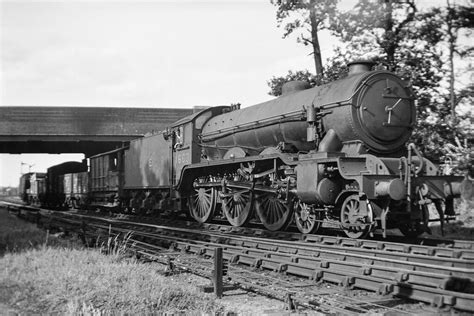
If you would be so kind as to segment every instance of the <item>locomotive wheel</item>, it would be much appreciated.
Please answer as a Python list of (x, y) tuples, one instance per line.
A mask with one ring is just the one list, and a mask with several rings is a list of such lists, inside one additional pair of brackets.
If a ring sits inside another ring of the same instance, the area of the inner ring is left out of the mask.
[(427, 207), (426, 206), (422, 206), (421, 213), (422, 211), (422, 217), (420, 220), (413, 223), (405, 222), (399, 225), (399, 229), (401, 233), (405, 236), (409, 238), (416, 238), (425, 232), (425, 227), (427, 227), (428, 223), (429, 215), (429, 211)]
[(295, 202), (294, 215), (296, 225), (299, 231), (304, 234), (311, 234), (317, 232), (321, 225), (321, 212), (314, 212), (308, 204), (298, 201)]
[(287, 201), (278, 198), (278, 196), (272, 193), (264, 193), (266, 194), (259, 195), (256, 200), (256, 210), (259, 217), (263, 225), (270, 231), (285, 230), (291, 222), (293, 214), (293, 203), (291, 202), (287, 203)]
[[(345, 234), (350, 238), (358, 239), (359, 238), (364, 238), (369, 232), (371, 228), (371, 224), (373, 220), (373, 213), (370, 204), (367, 205), (367, 214), (361, 214), (361, 204), (366, 202), (360, 200), (358, 194), (354, 194), (347, 197), (344, 201), (342, 205), (341, 210), (340, 220)], [(349, 225), (361, 225), (357, 226), (348, 228), (344, 228), (344, 227)]]
[(216, 209), (217, 203), (217, 190), (214, 188), (196, 188), (193, 193), (189, 198), (189, 208), (191, 216), (198, 222), (203, 223), (210, 221), (213, 217)]
[(238, 192), (232, 192), (228, 195), (222, 198), (222, 208), (227, 219), (230, 224), (237, 227), (245, 225), (252, 218), (253, 214), (253, 197), (251, 192), (247, 191), (242, 191)]
[(400, 225), (399, 228), (400, 232), (406, 237), (411, 238), (416, 238), (425, 232), (424, 230), (419, 223), (415, 223), (414, 226), (407, 224)]

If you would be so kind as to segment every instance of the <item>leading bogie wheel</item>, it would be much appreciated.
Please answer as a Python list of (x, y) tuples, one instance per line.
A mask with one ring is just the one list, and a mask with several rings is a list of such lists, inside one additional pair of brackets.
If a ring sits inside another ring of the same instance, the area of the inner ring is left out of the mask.
[(405, 222), (399, 225), (399, 229), (401, 233), (405, 236), (409, 238), (416, 238), (425, 232), (429, 221), (429, 211), (427, 205), (417, 206), (413, 205), (412, 208), (421, 207), (420, 213), (422, 217), (415, 221), (411, 222)]
[(284, 200), (279, 198), (276, 194), (270, 193), (265, 193), (258, 195), (255, 202), (256, 206), (256, 211), (262, 223), (268, 230), (272, 231), (285, 230), (289, 225), (293, 217), (293, 202)]
[(202, 187), (200, 188), (195, 188), (193, 194), (189, 198), (189, 208), (191, 216), (198, 222), (203, 223), (210, 221), (214, 216), (217, 206), (217, 190), (212, 187)]
[[(352, 194), (347, 197), (344, 201), (341, 208), (340, 219), (342, 227), (344, 232), (348, 237), (356, 239), (360, 238), (364, 238), (370, 231), (372, 227), (373, 223), (373, 213), (371, 205), (365, 200), (361, 200), (358, 194)], [(366, 203), (365, 208), (363, 203)]]
[(311, 234), (317, 232), (321, 225), (321, 212), (315, 211), (312, 206), (302, 202), (296, 199), (294, 207), (294, 213), (295, 223), (299, 231), (304, 234)]

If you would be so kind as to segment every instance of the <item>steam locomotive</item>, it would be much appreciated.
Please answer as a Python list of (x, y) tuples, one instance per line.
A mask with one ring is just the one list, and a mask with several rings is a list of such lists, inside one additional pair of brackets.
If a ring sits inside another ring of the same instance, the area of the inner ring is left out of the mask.
[(124, 210), (139, 212), (157, 212), (169, 209), (176, 209), (188, 212), (196, 221), (204, 223), (221, 214), (232, 226), (244, 226), (254, 218), (270, 231), (284, 230), (293, 222), (302, 233), (315, 233), (325, 223), (339, 227), (351, 238), (362, 238), (375, 229), (399, 228), (406, 236), (416, 236), (428, 230), (428, 205), (433, 204), (441, 218), (454, 215), (453, 198), (459, 196), (462, 177), (440, 175), (437, 167), (422, 156), (415, 146), (407, 143), (416, 122), (414, 97), (406, 83), (393, 73), (383, 70), (371, 71), (371, 62), (359, 61), (350, 64), (347, 78), (309, 89), (303, 82), (289, 82), (283, 88), (283, 94), (276, 99), (241, 109), (236, 105), (210, 107), (179, 120), (164, 131), (131, 141), (128, 146), (90, 158), (88, 203), (113, 205)]

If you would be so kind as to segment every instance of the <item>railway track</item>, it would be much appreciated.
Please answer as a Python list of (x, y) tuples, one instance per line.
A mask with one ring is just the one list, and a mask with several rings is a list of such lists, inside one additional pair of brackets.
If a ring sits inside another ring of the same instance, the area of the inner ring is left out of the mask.
[(158, 225), (169, 226), (180, 228), (203, 230), (228, 234), (245, 236), (258, 237), (266, 239), (277, 239), (281, 241), (285, 241), (298, 242), (307, 246), (312, 245), (329, 249), (336, 247), (353, 248), (359, 248), (364, 254), (369, 250), (393, 253), (392, 257), (398, 257), (397, 253), (404, 253), (416, 255), (424, 255), (443, 258), (454, 258), (474, 260), (474, 241), (464, 240), (454, 240), (427, 238), (420, 238), (409, 240), (404, 240), (396, 236), (392, 236), (386, 240), (373, 240), (369, 239), (361, 240), (357, 240), (344, 237), (327, 235), (308, 235), (292, 232), (273, 232), (258, 228), (252, 227), (235, 227), (227, 225), (217, 224), (200, 224), (193, 221), (189, 221), (172, 219), (164, 219), (146, 218), (131, 216), (126, 219), (133, 222), (146, 222)]
[[(376, 299), (371, 302), (342, 294), (339, 289), (329, 289), (325, 286), (313, 282), (292, 277), (283, 278), (270, 273), (266, 273), (231, 264), (228, 268), (227, 278), (232, 287), (236, 287), (284, 301), (295, 308), (299, 306), (307, 309), (330, 313), (338, 312), (345, 315), (365, 313), (376, 310), (391, 311), (401, 314), (409, 314), (401, 309), (387, 307), (383, 304), (394, 303), (394, 299)], [(144, 242), (133, 240), (130, 247), (137, 253), (163, 264), (172, 264), (175, 270), (186, 272), (190, 271), (201, 276), (209, 278), (212, 274), (213, 266), (212, 258), (204, 256), (189, 256), (187, 252), (174, 251)], [(157, 248), (163, 250), (158, 255), (156, 252)], [(301, 293), (304, 288), (304, 294)]]
[[(305, 278), (308, 287), (322, 281), (370, 291), (385, 295), (390, 294), (394, 296), (417, 300), (441, 307), (446, 306), (465, 311), (474, 311), (474, 261), (472, 255), (472, 247), (467, 243), (449, 242), (450, 247), (411, 245), (389, 242), (366, 240), (362, 241), (330, 236), (312, 236), (305, 239), (292, 233), (279, 233), (281, 239), (275, 240), (263, 234), (255, 234), (255, 230), (242, 229), (236, 235), (236, 230), (218, 225), (203, 225), (206, 227), (191, 227), (185, 223), (180, 227), (141, 223), (86, 215), (63, 213), (51, 213), (40, 211), (43, 215), (66, 226), (70, 229), (87, 226), (88, 235), (98, 231), (124, 234), (133, 230), (133, 237), (130, 241), (135, 251), (140, 251), (151, 256), (157, 256), (159, 252), (155, 247), (161, 249), (171, 249), (173, 253), (195, 254), (207, 258), (212, 258), (214, 248), (219, 247), (223, 248), (225, 258), (232, 266), (239, 267), (243, 266), (286, 276), (296, 276)], [(299, 300), (302, 305), (311, 305), (309, 299)], [(298, 293), (292, 292), (294, 299), (298, 299)]]
[[(392, 236), (387, 240), (372, 240), (368, 239), (362, 240), (357, 240), (338, 236), (316, 235), (307, 235), (299, 233), (289, 232), (272, 232), (257, 228), (235, 227), (226, 225), (212, 224), (199, 224), (192, 222), (183, 221), (179, 222), (174, 221), (174, 226), (177, 226), (197, 229), (201, 227), (210, 231), (218, 231), (224, 233), (236, 234), (248, 236), (258, 236), (264, 238), (299, 242), (307, 244), (313, 244), (326, 245), (330, 247), (335, 246), (357, 248), (368, 250), (377, 250), (401, 253), (405, 253), (434, 256), (443, 258), (457, 258), (474, 260), (474, 241), (461, 240), (425, 239), (402, 240), (396, 236)], [(162, 223), (167, 225), (173, 224), (172, 220)]]
[[(293, 241), (300, 241), (306, 243), (322, 244), (331, 246), (334, 245), (366, 249), (383, 250), (395, 252), (400, 252), (416, 254), (423, 254), (440, 257), (470, 259), (474, 260), (474, 240), (460, 240), (433, 238), (409, 238), (402, 236), (396, 236), (392, 235), (384, 239), (376, 234), (373, 239), (353, 239), (345, 237), (329, 235), (324, 235), (302, 234), (298, 232), (279, 231), (275, 232), (270, 231), (256, 227), (234, 227), (227, 224), (217, 223), (209, 223), (201, 224), (194, 221), (182, 220), (184, 219), (147, 217), (131, 215), (126, 215), (123, 217), (132, 222), (145, 222), (178, 227), (201, 229), (205, 229), (211, 231), (219, 231), (225, 233), (262, 237), (263, 238)], [(7, 206), (14, 208), (21, 208), (26, 211), (29, 210), (34, 211), (41, 210), (40, 208), (5, 202), (0, 202)], [(105, 216), (98, 214), (94, 214), (94, 217), (99, 217), (110, 218), (110, 216)], [(47, 213), (49, 210), (42, 209)]]
[[(263, 273), (259, 271), (235, 265), (229, 265), (227, 276), (231, 283), (240, 288), (275, 298), (294, 306), (300, 306), (306, 309), (315, 310), (326, 313), (332, 313), (337, 312), (345, 315), (352, 314), (357, 315), (361, 313), (373, 312), (376, 310), (391, 311), (399, 314), (409, 314), (401, 309), (387, 307), (386, 303), (392, 303), (399, 300), (375, 298), (370, 301), (342, 294), (339, 288), (331, 289), (319, 283), (289, 276), (285, 277), (271, 273)], [(200, 271), (199, 275), (209, 277), (212, 273), (212, 261), (204, 256), (195, 257), (183, 256), (183, 252), (178, 252), (170, 253), (168, 249), (167, 256), (176, 256), (172, 264), (180, 266), (186, 271), (190, 269)], [(153, 254), (154, 247), (146, 243), (135, 242), (134, 246), (140, 254), (154, 258), (158, 257)]]
[(212, 230), (221, 230), (223, 231), (230, 230), (235, 233), (250, 234), (255, 234), (266, 237), (293, 240), (299, 240), (307, 242), (320, 242), (330, 244), (347, 244), (353, 246), (360, 246), (370, 248), (386, 248), (387, 241), (393, 243), (408, 244), (413, 247), (404, 250), (419, 252), (423, 247), (418, 248), (418, 246), (429, 246), (433, 247), (437, 246), (440, 248), (439, 253), (440, 256), (450, 256), (450, 253), (459, 249), (474, 250), (474, 241), (470, 240), (458, 240), (427, 237), (412, 238), (401, 235), (397, 235), (391, 234), (384, 238), (382, 234), (375, 231), (373, 235), (370, 239), (353, 239), (340, 236), (340, 230), (336, 230), (326, 229), (326, 234), (304, 234), (297, 232), (296, 228), (291, 226), (287, 231), (278, 231), (274, 232), (258, 228), (262, 225), (250, 223), (251, 227), (235, 227), (231, 226), (224, 220), (214, 220), (213, 223), (200, 224), (193, 221), (185, 221), (182, 225), (191, 226), (202, 226)]

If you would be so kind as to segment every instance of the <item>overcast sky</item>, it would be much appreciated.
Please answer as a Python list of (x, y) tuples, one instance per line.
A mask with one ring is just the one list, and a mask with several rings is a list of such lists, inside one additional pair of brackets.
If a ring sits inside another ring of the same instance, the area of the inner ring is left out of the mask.
[[(188, 107), (195, 105), (213, 105), (240, 102), (244, 104), (254, 104), (268, 99), (266, 82), (272, 75), (283, 74), (289, 69), (312, 69), (313, 61), (309, 55), (310, 49), (296, 43), (294, 39), (282, 40), (282, 30), (276, 27), (275, 8), (267, 1), (130, 1), (122, 2), (100, 1), (58, 1), (46, 2), (20, 1), (2, 2), (2, 105), (36, 105), (57, 106), (70, 105)], [(323, 55), (332, 51), (332, 45), (323, 37)]]
[[(297, 43), (294, 38), (282, 39), (282, 30), (276, 27), (275, 10), (269, 0), (127, 1), (46, 1), (24, 0), (6, 1), (0, 0), (0, 71), (0, 105), (83, 106), (172, 107), (191, 107), (197, 105), (218, 105), (239, 102), (246, 106), (269, 100), (267, 81), (274, 75), (283, 75), (289, 70), (314, 69), (314, 63), (309, 48)], [(61, 156), (0, 155), (0, 185), (17, 185), (20, 172), (20, 163), (34, 164), (32, 171), (43, 171), (48, 167), (61, 161)], [(328, 58), (337, 42), (322, 31), (320, 36), (323, 58)], [(356, 2), (344, 0), (341, 4), (346, 10)], [(22, 172), (28, 171), (25, 165)]]
[[(246, 106), (270, 99), (266, 82), (274, 75), (283, 75), (290, 69), (313, 69), (313, 60), (309, 55), (310, 49), (296, 43), (294, 39), (282, 40), (282, 30), (276, 27), (275, 8), (267, 1), (121, 1), (1, 1), (1, 105), (86, 106), (169, 107), (191, 107), (195, 105), (215, 105), (239, 102)], [(20, 171), (20, 163), (34, 164), (31, 171), (43, 171), (48, 167), (63, 160), (64, 156), (16, 155), (0, 155), (0, 185), (17, 185), (20, 172), (29, 170), (26, 164)], [(323, 54), (327, 55), (332, 49), (332, 44), (322, 35)], [(75, 155), (66, 159), (77, 159), (83, 156)]]

